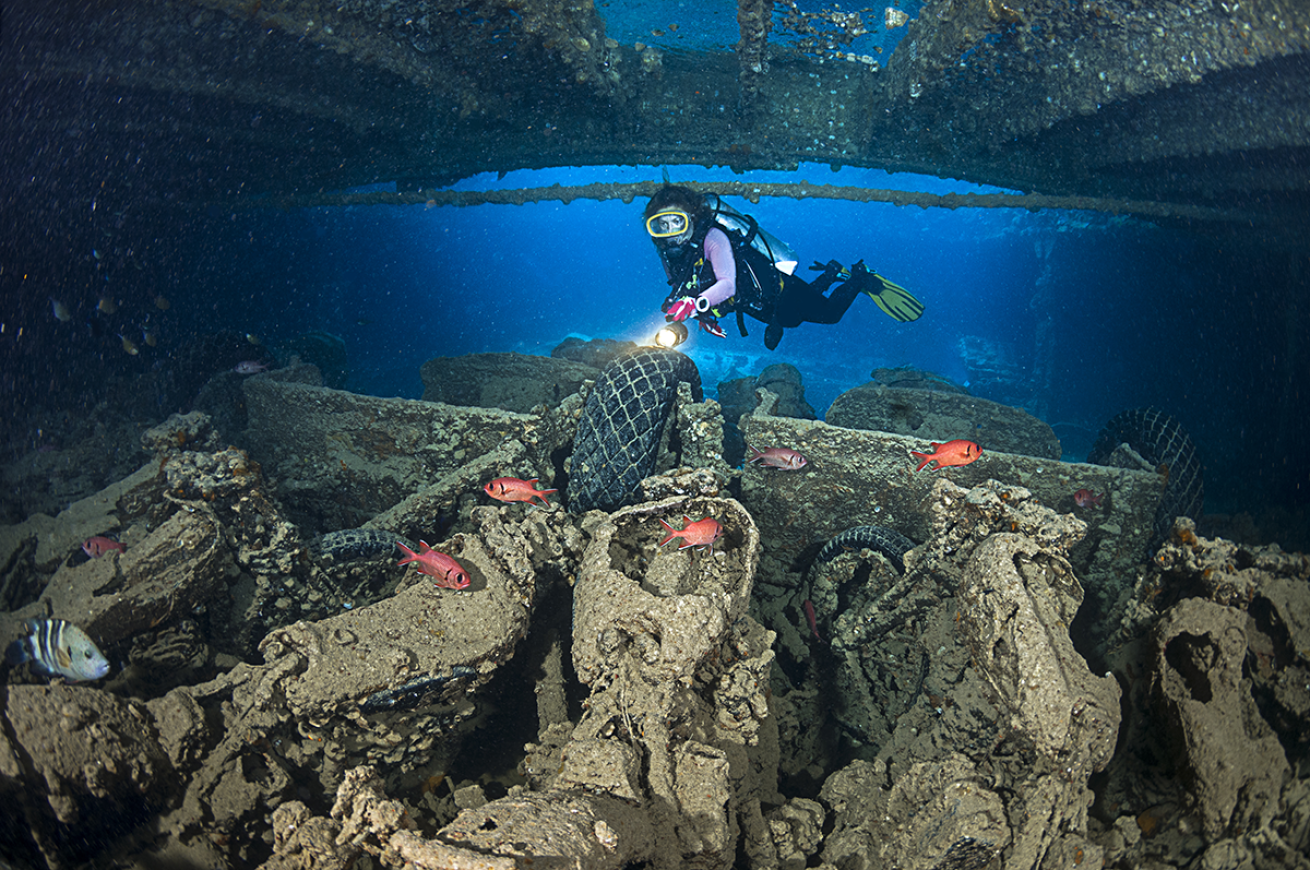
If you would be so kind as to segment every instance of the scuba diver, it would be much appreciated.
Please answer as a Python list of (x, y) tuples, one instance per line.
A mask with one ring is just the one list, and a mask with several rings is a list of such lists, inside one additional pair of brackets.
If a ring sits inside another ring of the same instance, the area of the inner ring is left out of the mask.
[[(810, 266), (821, 273), (810, 283), (792, 274), (797, 262), (790, 247), (760, 229), (753, 218), (736, 211), (715, 194), (702, 195), (684, 186), (667, 185), (654, 195), (645, 209), (646, 227), (658, 251), (672, 290), (661, 306), (669, 323), (695, 318), (703, 330), (718, 337), (727, 337), (717, 320), (735, 312), (740, 335), (747, 336), (743, 314), (766, 323), (765, 346), (772, 351), (781, 341), (784, 328), (794, 328), (804, 322), (831, 324), (839, 322), (858, 293), (868, 294), (893, 320), (912, 322), (923, 314), (923, 305), (903, 288), (868, 269), (861, 260), (847, 269), (836, 261)], [(844, 282), (827, 296), (828, 289), (838, 281)]]

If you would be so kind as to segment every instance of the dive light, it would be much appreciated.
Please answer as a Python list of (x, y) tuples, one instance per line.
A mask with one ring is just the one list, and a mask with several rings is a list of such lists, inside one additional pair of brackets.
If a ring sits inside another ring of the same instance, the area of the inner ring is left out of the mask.
[(654, 342), (656, 346), (667, 348), (674, 348), (685, 342), (690, 335), (687, 327), (682, 321), (673, 321), (666, 324), (658, 330), (654, 337)]

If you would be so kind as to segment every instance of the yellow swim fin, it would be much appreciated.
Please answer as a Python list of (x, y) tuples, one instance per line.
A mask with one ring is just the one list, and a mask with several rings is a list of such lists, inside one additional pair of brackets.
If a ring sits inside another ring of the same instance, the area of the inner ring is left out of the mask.
[(870, 272), (871, 277), (875, 279), (878, 285), (876, 289), (864, 291), (887, 315), (900, 322), (911, 322), (917, 320), (924, 312), (924, 305), (904, 288), (876, 273)]

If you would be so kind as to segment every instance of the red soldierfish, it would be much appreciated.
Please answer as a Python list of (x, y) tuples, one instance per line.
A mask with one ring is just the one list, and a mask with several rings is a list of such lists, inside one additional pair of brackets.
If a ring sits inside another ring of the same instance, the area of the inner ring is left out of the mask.
[(815, 639), (824, 642), (824, 640), (818, 632), (814, 606), (811, 600), (805, 599), (802, 606), (809, 626)]
[(797, 451), (789, 448), (771, 447), (761, 451), (754, 447), (749, 447), (753, 455), (747, 460), (747, 464), (759, 460), (762, 466), (772, 467), (787, 470), (799, 470), (807, 464), (807, 460)]
[(708, 517), (693, 523), (685, 514), (683, 518), (686, 525), (682, 530), (677, 530), (661, 519), (659, 521), (670, 534), (658, 545), (662, 546), (675, 538), (682, 538), (684, 542), (679, 545), (679, 550), (691, 547), (712, 550), (713, 544), (722, 536), (722, 527), (715, 519)]
[(525, 502), (532, 503), (533, 497), (539, 497), (546, 507), (552, 506), (544, 495), (557, 492), (557, 489), (536, 490), (535, 485), (539, 479), (524, 480), (510, 477), (501, 477), (490, 482), (483, 488), (485, 493), (491, 497), (504, 502)]
[(1085, 508), (1093, 506), (1100, 506), (1105, 494), (1098, 495), (1087, 489), (1078, 489), (1073, 496), (1073, 500), (1078, 507)]
[(941, 444), (932, 441), (930, 448), (933, 453), (925, 453), (910, 451), (911, 455), (921, 460), (915, 471), (921, 470), (931, 462), (936, 461), (938, 470), (945, 467), (967, 465), (977, 460), (982, 455), (982, 449), (974, 442), (962, 439), (958, 439)]
[(86, 555), (92, 558), (98, 558), (111, 551), (125, 552), (125, 545), (104, 536), (93, 536), (82, 543), (82, 548)]
[(397, 543), (398, 547), (408, 555), (396, 564), (401, 565), (415, 561), (419, 572), (433, 577), (438, 587), (459, 590), (468, 588), (471, 583), (469, 575), (455, 559), (448, 555), (433, 550), (426, 542), (420, 541), (420, 550), (417, 554), (402, 544)]

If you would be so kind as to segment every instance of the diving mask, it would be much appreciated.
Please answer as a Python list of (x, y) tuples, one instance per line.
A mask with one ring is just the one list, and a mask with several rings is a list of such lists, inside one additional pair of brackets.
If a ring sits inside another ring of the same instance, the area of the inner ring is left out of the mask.
[(666, 210), (651, 216), (646, 222), (646, 229), (651, 237), (657, 239), (665, 239), (681, 235), (687, 231), (691, 224), (691, 218), (687, 213), (681, 210)]

